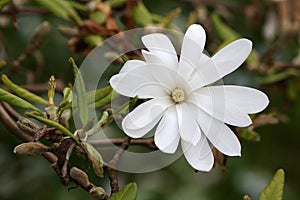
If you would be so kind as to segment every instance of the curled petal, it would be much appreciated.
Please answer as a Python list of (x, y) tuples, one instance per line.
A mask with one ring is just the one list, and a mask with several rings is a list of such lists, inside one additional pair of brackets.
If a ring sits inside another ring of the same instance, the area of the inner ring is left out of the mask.
[(191, 143), (184, 140), (181, 140), (182, 149), (185, 157), (189, 164), (195, 169), (201, 171), (206, 171), (206, 172), (210, 171), (213, 166), (214, 160), (214, 158), (210, 147), (206, 138), (202, 134), (200, 141), (195, 145), (191, 144)]
[(154, 136), (154, 141), (156, 145), (162, 152), (167, 153), (174, 153), (177, 149), (180, 137), (179, 132), (178, 120), (176, 112), (175, 106), (170, 106), (167, 110), (159, 123)]
[(166, 35), (158, 33), (156, 33), (152, 34), (146, 35), (142, 37), (142, 40), (147, 49), (153, 54), (160, 58), (162, 60), (162, 64), (174, 67), (174, 69), (176, 69), (178, 64), (177, 54), (175, 49), (169, 38)]

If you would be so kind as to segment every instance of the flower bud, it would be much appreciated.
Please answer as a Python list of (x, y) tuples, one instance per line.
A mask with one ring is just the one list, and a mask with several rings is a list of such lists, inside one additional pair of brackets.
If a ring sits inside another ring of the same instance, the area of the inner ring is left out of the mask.
[(39, 142), (29, 142), (27, 143), (23, 143), (19, 145), (14, 148), (13, 152), (19, 155), (32, 155), (41, 154), (46, 152), (51, 151), (51, 148), (42, 144)]
[(102, 200), (106, 198), (106, 193), (104, 189), (100, 187), (93, 187), (89, 192), (91, 196), (94, 200)]

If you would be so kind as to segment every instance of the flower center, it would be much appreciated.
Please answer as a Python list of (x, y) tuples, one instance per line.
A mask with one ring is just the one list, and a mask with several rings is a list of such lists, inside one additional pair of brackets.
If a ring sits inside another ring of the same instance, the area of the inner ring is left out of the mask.
[(171, 96), (173, 100), (175, 103), (179, 103), (183, 101), (184, 101), (185, 97), (184, 91), (180, 88), (176, 88), (176, 89), (172, 91)]

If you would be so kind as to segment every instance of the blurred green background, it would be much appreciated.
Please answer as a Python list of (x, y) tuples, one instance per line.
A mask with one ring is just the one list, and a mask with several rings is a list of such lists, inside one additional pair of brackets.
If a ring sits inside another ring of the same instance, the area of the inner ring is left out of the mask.
[[(282, 168), (286, 173), (286, 182), (284, 194), (284, 200), (300, 200), (300, 166), (299, 155), (300, 103), (299, 99), (300, 83), (299, 75), (300, 29), (299, 4), (287, 0), (280, 3), (269, 0), (260, 1), (250, 0), (208, 1), (204, 0), (176, 1), (168, 0), (158, 1), (144, 0), (145, 7), (152, 13), (165, 16), (171, 11), (177, 8), (181, 8), (181, 13), (172, 20), (172, 24), (184, 32), (189, 22), (196, 22), (201, 24), (206, 28), (208, 40), (206, 48), (209, 52), (213, 52), (224, 41), (214, 26), (212, 19), (213, 13), (218, 15), (223, 21), (225, 25), (241, 36), (252, 40), (257, 54), (260, 59), (257, 65), (251, 68), (249, 63), (224, 79), (225, 83), (245, 85), (259, 88), (269, 95), (270, 103), (266, 113), (273, 113), (279, 123), (273, 124), (268, 124), (255, 128), (260, 138), (258, 142), (242, 139), (242, 158), (227, 158), (227, 171), (222, 171), (218, 165), (209, 173), (195, 172), (182, 158), (162, 170), (145, 174), (132, 174), (120, 173), (120, 184), (124, 185), (131, 181), (136, 181), (138, 186), (138, 200), (179, 200), (183, 199), (220, 200), (234, 200), (243, 199), (243, 194), (249, 194), (253, 200), (257, 199), (260, 192), (272, 178), (277, 169)], [(86, 192), (79, 188), (68, 191), (68, 187), (63, 186), (47, 161), (40, 156), (22, 157), (13, 154), (13, 148), (22, 141), (11, 135), (1, 123), (0, 143), (0, 199), (7, 200), (33, 200), (37, 199), (50, 200), (81, 200), (90, 198)], [(58, 26), (70, 23), (49, 15), (33, 14), (28, 12), (17, 15), (18, 30), (12, 26), (12, 18), (4, 13), (0, 13), (0, 41), (1, 47), (6, 49), (11, 59), (18, 57), (30, 41), (36, 27), (45, 20), (49, 21), (51, 25), (51, 31), (39, 49), (44, 61), (41, 75), (37, 78), (36, 82), (44, 82), (53, 74), (65, 82), (72, 81), (71, 69), (67, 61), (70, 56), (75, 57), (79, 64), (85, 56), (74, 52), (67, 46), (68, 40), (58, 30)], [(22, 75), (18, 73), (14, 74), (7, 67), (0, 69), (2, 73), (7, 73), (16, 81), (20, 83), (24, 82)], [(29, 59), (24, 63), (30, 70), (35, 64), (34, 59)], [(103, 182), (105, 188), (109, 190), (109, 182)], [(290, 73), (291, 69), (299, 73)], [(29, 5), (37, 6), (30, 1)], [(122, 9), (115, 11), (122, 13)], [(1, 56), (4, 57), (2, 48)]]

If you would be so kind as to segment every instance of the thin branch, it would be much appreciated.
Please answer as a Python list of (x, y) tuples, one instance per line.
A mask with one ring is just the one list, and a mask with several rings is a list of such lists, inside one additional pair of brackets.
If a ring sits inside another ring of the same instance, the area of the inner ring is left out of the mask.
[[(101, 147), (108, 147), (112, 145), (122, 145), (124, 141), (124, 138), (112, 138), (114, 139), (104, 140), (95, 140), (89, 141), (90, 144)], [(146, 146), (152, 149), (157, 149), (157, 148), (154, 143), (154, 139), (153, 138), (150, 138), (146, 139), (133, 139), (130, 141), (130, 145), (139, 145)]]
[(112, 194), (118, 192), (119, 190), (118, 180), (117, 171), (116, 169), (117, 163), (120, 157), (128, 147), (130, 143), (131, 139), (131, 138), (127, 136), (124, 140), (123, 138), (123, 142), (119, 150), (116, 152), (106, 169), (110, 180), (111, 192)]
[[(0, 118), (1, 120), (9, 130), (13, 134), (20, 139), (25, 142), (29, 142), (33, 141), (33, 137), (27, 134), (21, 130), (13, 119), (9, 114), (3, 105), (3, 103), (0, 103)], [(107, 194), (104, 194), (105, 191), (100, 187), (98, 187), (88, 182), (88, 185), (86, 179), (81, 179), (77, 177), (71, 176), (72, 174), (70, 176), (72, 180), (76, 182), (80, 187), (89, 192), (93, 190), (93, 194), (94, 193), (98, 191), (97, 197), (102, 196), (100, 197), (107, 198)], [(53, 165), (57, 162), (58, 159), (57, 156), (50, 152), (46, 152), (41, 155)], [(88, 175), (83, 171), (79, 169), (76, 170), (80, 172), (81, 176), (88, 177)], [(8, 107), (6, 107), (10, 110), (14, 108)], [(55, 169), (54, 171), (59, 175), (59, 174)], [(43, 145), (42, 143), (39, 144)]]

